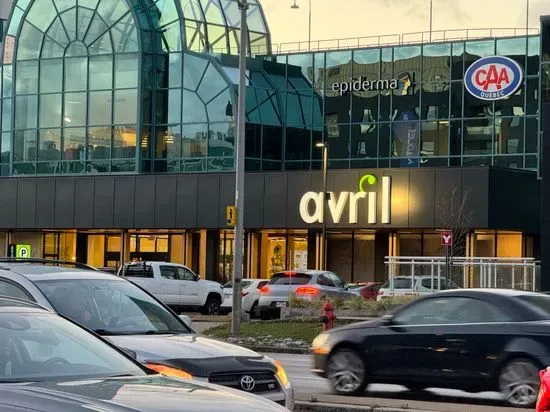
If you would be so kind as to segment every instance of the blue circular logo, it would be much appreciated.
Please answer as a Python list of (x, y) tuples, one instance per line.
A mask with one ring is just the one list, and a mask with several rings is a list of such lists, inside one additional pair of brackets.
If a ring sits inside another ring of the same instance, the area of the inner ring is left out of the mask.
[(493, 56), (482, 58), (473, 63), (467, 70), (464, 76), (464, 84), (469, 93), (481, 100), (491, 101), (504, 99), (516, 93), (523, 81), (523, 68), (515, 61), (507, 57), (499, 56)]

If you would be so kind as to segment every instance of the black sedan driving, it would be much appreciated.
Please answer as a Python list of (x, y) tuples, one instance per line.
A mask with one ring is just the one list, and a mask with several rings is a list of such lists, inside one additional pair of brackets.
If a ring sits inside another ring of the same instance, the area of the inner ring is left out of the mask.
[(550, 295), (514, 290), (484, 289), (462, 289), (442, 292), (423, 297), (397, 309), (394, 313), (380, 319), (343, 326), (317, 336), (312, 345), (314, 366), (313, 372), (329, 380), (334, 391), (342, 395), (355, 395), (363, 392), (369, 383), (400, 384), (412, 390), (421, 390), (434, 387), (458, 389), (470, 392), (499, 391), (510, 406), (531, 407), (535, 405), (539, 388), (539, 371), (550, 364)]

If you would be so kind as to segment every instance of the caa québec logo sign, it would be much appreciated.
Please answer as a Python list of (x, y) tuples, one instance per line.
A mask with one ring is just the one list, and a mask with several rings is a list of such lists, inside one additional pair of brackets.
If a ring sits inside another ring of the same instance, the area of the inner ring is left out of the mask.
[(508, 57), (498, 56), (493, 56), (479, 59), (468, 68), (465, 74), (464, 79), (465, 86), (469, 93), (478, 98), (484, 100), (493, 101), (507, 98), (516, 93), (523, 81), (523, 68), (516, 62)]

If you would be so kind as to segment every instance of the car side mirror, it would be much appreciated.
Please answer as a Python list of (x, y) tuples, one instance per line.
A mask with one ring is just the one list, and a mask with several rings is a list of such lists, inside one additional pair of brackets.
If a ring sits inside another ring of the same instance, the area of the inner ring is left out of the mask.
[(190, 317), (186, 315), (179, 315), (179, 317), (185, 324), (187, 326), (190, 328), (192, 328), (192, 321)]
[(121, 350), (134, 359), (137, 360), (137, 353), (134, 351), (130, 349), (123, 347), (119, 347)]
[(389, 326), (394, 324), (393, 319), (393, 315), (389, 314), (388, 315), (384, 315), (382, 318), (382, 322), (384, 326)]
[(196, 274), (195, 279), (195, 281), (197, 281), (201, 280), (201, 276), (198, 274)]

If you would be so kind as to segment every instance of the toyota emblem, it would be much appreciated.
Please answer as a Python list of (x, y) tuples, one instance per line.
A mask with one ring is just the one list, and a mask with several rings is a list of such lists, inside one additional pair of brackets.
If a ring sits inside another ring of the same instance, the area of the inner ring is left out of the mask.
[(240, 382), (242, 389), (248, 392), (252, 391), (255, 387), (255, 381), (251, 376), (245, 375), (247, 376), (243, 376)]

